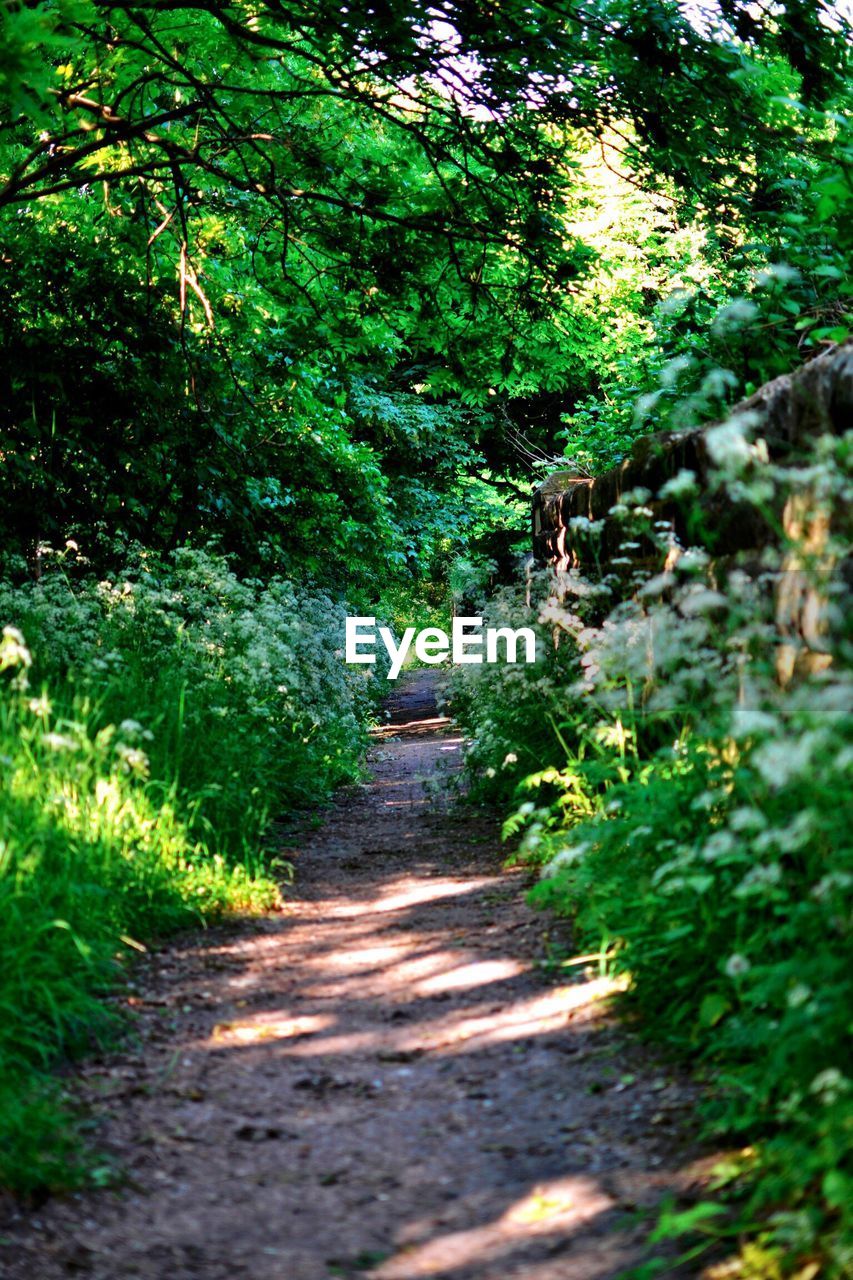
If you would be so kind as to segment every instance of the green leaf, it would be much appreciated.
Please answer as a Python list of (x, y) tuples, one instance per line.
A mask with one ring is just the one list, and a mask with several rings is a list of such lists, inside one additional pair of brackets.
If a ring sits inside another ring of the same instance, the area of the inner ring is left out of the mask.
[(725, 1207), (719, 1203), (703, 1201), (686, 1210), (679, 1212), (664, 1211), (650, 1237), (651, 1241), (656, 1242), (661, 1240), (678, 1238), (699, 1228), (704, 1224), (727, 1213)]
[(701, 1002), (699, 1013), (699, 1022), (701, 1026), (709, 1028), (718, 1024), (721, 1020), (731, 1009), (731, 1005), (728, 999), (720, 993), (708, 993)]

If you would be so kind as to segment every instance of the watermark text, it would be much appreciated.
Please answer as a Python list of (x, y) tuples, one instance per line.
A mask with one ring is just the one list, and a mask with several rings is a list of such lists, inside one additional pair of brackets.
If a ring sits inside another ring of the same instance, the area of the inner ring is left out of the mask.
[[(536, 636), (531, 628), (483, 627), (483, 617), (457, 617), (453, 619), (451, 634), (438, 627), (428, 627), (418, 632), (414, 627), (407, 627), (399, 641), (387, 626), (376, 627), (376, 617), (356, 616), (346, 618), (346, 636), (345, 661), (354, 664), (372, 664), (376, 662), (376, 651), (379, 641), (384, 646), (390, 661), (388, 679), (396, 679), (414, 646), (414, 655), (424, 664), (437, 664), (448, 660), (456, 665), (523, 661), (530, 664), (536, 661)], [(519, 659), (520, 648), (525, 656)]]

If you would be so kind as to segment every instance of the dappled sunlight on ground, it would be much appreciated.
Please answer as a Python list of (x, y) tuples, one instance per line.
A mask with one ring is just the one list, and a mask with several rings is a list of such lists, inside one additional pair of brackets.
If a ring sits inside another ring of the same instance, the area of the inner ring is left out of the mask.
[(435, 1236), (422, 1243), (404, 1244), (396, 1254), (375, 1269), (376, 1280), (411, 1280), (423, 1276), (448, 1275), (467, 1267), (499, 1263), (513, 1247), (537, 1237), (550, 1237), (571, 1231), (614, 1208), (615, 1200), (603, 1192), (594, 1180), (582, 1177), (554, 1179), (537, 1185), (513, 1203), (495, 1220), (462, 1230)]
[[(353, 789), (293, 851), (298, 875), (285, 912), (172, 947), (143, 964), (138, 1009), (140, 1048), (87, 1068), (92, 1099), (111, 1108), (101, 1145), (128, 1169), (128, 1183), (115, 1192), (48, 1205), (40, 1229), (15, 1228), (18, 1261), (3, 1280), (66, 1280), (69, 1270), (97, 1280), (379, 1280), (604, 1280), (643, 1255), (643, 1231), (633, 1212), (692, 1182), (687, 1152), (674, 1154), (676, 1129), (693, 1096), (619, 1032), (607, 1010), (614, 985), (580, 966), (555, 983), (541, 967), (541, 921), (523, 905), (524, 871), (503, 872), (494, 826), (469, 811), (457, 815), (433, 782), (459, 766), (444, 724), (428, 714), (412, 729), (393, 723), (379, 734), (373, 783)], [(414, 718), (399, 691), (397, 721)]]
[[(425, 882), (409, 877), (405, 877), (381, 889), (375, 901), (371, 905), (371, 915), (395, 912), (423, 903), (467, 893), (490, 886), (492, 882), (491, 878), (485, 877), (463, 880), (432, 880)], [(327, 904), (328, 916), (335, 918), (354, 917), (363, 922), (364, 908), (358, 905), (334, 900)]]
[[(367, 946), (368, 933), (360, 933), (358, 949), (348, 951), (326, 950), (315, 956), (310, 939), (289, 933), (287, 946), (289, 973), (302, 984), (288, 1006), (305, 1001), (336, 1002), (348, 1005), (382, 997), (382, 1013), (396, 1005), (409, 1006), (404, 1026), (378, 1018), (370, 1029), (347, 1034), (334, 1034), (340, 1019), (332, 1012), (287, 1017), (287, 1011), (265, 1010), (242, 1019), (215, 1026), (211, 1038), (194, 1046), (275, 1039), (275, 1027), (284, 1027), (280, 1038), (290, 1042), (285, 1051), (302, 1057), (384, 1050), (412, 1051), (419, 1047), (435, 1052), (458, 1051), (470, 1042), (472, 1048), (564, 1029), (571, 1018), (593, 1017), (596, 1004), (621, 988), (610, 979), (593, 979), (512, 999), (500, 986), (528, 972), (531, 966), (511, 956), (482, 960), (460, 949), (428, 950), (429, 935), (413, 933), (381, 946)], [(430, 998), (467, 992), (466, 1002), (436, 1011)], [(241, 975), (228, 981), (234, 990), (259, 985), (261, 975)], [(431, 894), (412, 895), (409, 906), (429, 901)], [(419, 1016), (416, 1000), (427, 1002)], [(380, 896), (376, 911), (387, 910)], [(329, 922), (337, 918), (332, 909), (326, 917)], [(436, 896), (447, 896), (445, 885)], [(486, 880), (477, 882), (478, 887), (492, 883)]]

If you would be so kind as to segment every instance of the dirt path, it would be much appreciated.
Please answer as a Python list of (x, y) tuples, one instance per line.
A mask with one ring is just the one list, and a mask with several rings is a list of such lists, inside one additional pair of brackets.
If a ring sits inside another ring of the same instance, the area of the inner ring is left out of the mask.
[(302, 840), (290, 905), (284, 914), (204, 936), (154, 955), (138, 978), (139, 1042), (127, 1052), (86, 1065), (83, 1088), (101, 1122), (96, 1138), (129, 1174), (124, 1188), (51, 1201), (35, 1214), (14, 1213), (0, 1225), (0, 1275), (11, 1280), (47, 1280), (74, 1275), (103, 1280), (326, 1280), (369, 1276), (373, 1280), (604, 1280), (641, 1256), (642, 1228), (631, 1210), (691, 1181), (676, 1135), (693, 1100), (687, 1085), (668, 1079), (606, 1014), (600, 980), (558, 986), (537, 968), (544, 924), (523, 905), (519, 873), (501, 873), (494, 825), (450, 815), (435, 780), (458, 766), (460, 743), (451, 726), (436, 720), (433, 672), (408, 677), (374, 752), (372, 783), (342, 798), (321, 829)]

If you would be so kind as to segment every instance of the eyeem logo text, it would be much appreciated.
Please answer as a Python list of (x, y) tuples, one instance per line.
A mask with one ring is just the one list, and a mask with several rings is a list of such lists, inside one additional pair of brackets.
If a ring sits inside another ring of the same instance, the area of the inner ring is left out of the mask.
[[(525, 663), (536, 662), (536, 636), (531, 628), (483, 628), (482, 617), (457, 617), (453, 619), (451, 637), (442, 628), (428, 627), (417, 633), (414, 627), (407, 627), (398, 645), (391, 630), (383, 625), (378, 628), (378, 636), (385, 648), (391, 663), (387, 679), (396, 679), (414, 643), (414, 653), (420, 661), (429, 664), (437, 664), (449, 658), (453, 664), (474, 664), (518, 661), (519, 644), (523, 644)], [(347, 617), (345, 659), (348, 664), (372, 664), (376, 662), (377, 630), (375, 617)], [(502, 643), (503, 653), (498, 652)]]

